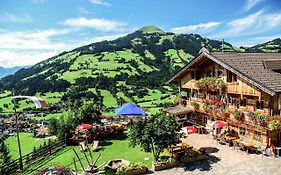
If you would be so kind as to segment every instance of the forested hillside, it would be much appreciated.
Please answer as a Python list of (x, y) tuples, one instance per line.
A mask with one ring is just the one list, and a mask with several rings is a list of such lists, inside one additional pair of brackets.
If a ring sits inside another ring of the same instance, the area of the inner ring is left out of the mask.
[[(94, 43), (80, 47), (68, 52), (64, 52), (45, 61), (39, 63), (29, 68), (25, 68), (18, 71), (13, 75), (2, 78), (0, 82), (1, 93), (0, 104), (7, 104), (1, 107), (3, 111), (11, 108), (11, 103), (7, 98), (11, 95), (10, 91), (14, 89), (15, 94), (30, 95), (39, 95), (46, 99), (50, 103), (55, 103), (63, 101), (73, 101), (82, 98), (97, 100), (101, 100), (106, 109), (113, 108), (127, 101), (133, 101), (143, 106), (156, 105), (160, 106), (171, 102), (171, 94), (176, 92), (175, 88), (165, 85), (165, 82), (176, 72), (196, 56), (203, 45), (211, 51), (221, 51), (221, 41), (206, 39), (197, 34), (181, 34), (167, 33), (156, 27), (151, 26), (143, 28), (125, 36), (112, 41), (105, 41)], [(239, 51), (239, 48), (234, 48), (231, 44), (224, 42), (224, 51)]]

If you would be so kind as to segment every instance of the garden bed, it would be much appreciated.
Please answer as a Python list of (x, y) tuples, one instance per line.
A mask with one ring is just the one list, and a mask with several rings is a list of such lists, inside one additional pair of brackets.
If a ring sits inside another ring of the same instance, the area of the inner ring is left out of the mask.
[(152, 170), (154, 171), (158, 171), (172, 168), (176, 167), (180, 164), (176, 163), (171, 163), (173, 162), (169, 163), (153, 163), (152, 166)]
[(197, 157), (191, 158), (187, 156), (183, 156), (180, 158), (180, 162), (185, 163), (189, 163), (199, 161), (205, 160), (207, 157), (206, 155), (200, 155)]
[(125, 172), (121, 173), (117, 172), (117, 175), (135, 175), (144, 174), (148, 172), (148, 168), (144, 168), (142, 169), (132, 170)]

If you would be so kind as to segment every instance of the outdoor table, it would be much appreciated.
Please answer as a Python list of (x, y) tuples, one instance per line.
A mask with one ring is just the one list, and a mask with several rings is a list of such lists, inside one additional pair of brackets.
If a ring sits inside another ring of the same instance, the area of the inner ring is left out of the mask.
[(234, 140), (237, 140), (237, 137), (231, 136), (225, 136), (226, 141), (231, 144), (232, 144)]
[(254, 146), (253, 144), (242, 141), (239, 142), (241, 143), (245, 146), (247, 154), (249, 153), (249, 149), (250, 150), (255, 147)]
[(201, 126), (196, 126), (196, 128), (198, 132), (198, 134), (204, 134), (205, 132), (205, 127), (200, 125)]

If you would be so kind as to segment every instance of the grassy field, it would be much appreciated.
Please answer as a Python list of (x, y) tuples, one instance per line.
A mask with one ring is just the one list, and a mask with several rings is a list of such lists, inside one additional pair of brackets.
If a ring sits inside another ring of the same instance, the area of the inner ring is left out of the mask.
[[(144, 162), (150, 168), (152, 163), (153, 158), (151, 153), (147, 154), (138, 147), (135, 148), (129, 147), (129, 141), (126, 134), (117, 134), (105, 140), (100, 142), (99, 145), (98, 150), (94, 152), (91, 150), (86, 152), (86, 154), (90, 159), (89, 152), (91, 151), (92, 155), (94, 159), (100, 154), (101, 154), (100, 158), (97, 163), (99, 165), (110, 160), (115, 159), (123, 159), (135, 162)], [(58, 152), (57, 156), (48, 159), (35, 165), (28, 169), (26, 174), (31, 174), (35, 171), (42, 168), (51, 166), (56, 165), (61, 165), (69, 167), (74, 170), (73, 158), (75, 158), (75, 155), (72, 149), (75, 149), (82, 161), (83, 166), (87, 168), (87, 161), (84, 155), (80, 151), (78, 146), (68, 146)], [(77, 161), (77, 167), (81, 172), (81, 166)], [(145, 161), (144, 158), (148, 155), (149, 160)]]
[[(33, 133), (20, 133), (20, 141), (22, 153), (22, 155), (25, 155), (31, 152), (32, 152), (34, 146), (38, 148), (39, 146), (44, 144), (44, 142), (48, 143), (48, 138), (44, 139), (40, 138), (33, 138)], [(5, 140), (5, 143), (8, 147), (10, 151), (10, 153), (13, 159), (15, 159), (19, 158), (19, 154), (18, 149), (17, 139), (16, 135), (12, 136), (11, 136)]]
[(52, 113), (50, 114), (45, 115), (47, 116), (40, 117), (42, 116), (38, 117), (40, 116), (33, 117), (31, 118), (38, 121), (43, 120), (48, 120), (52, 118), (59, 118), (65, 114), (63, 113)]

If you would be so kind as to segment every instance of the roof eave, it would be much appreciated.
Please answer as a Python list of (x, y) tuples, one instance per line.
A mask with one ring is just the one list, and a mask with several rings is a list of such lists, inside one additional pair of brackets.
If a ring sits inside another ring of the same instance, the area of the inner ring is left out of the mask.
[(174, 81), (175, 81), (175, 79), (180, 77), (184, 72), (185, 74), (185, 71), (200, 59), (204, 56), (206, 56), (207, 53), (206, 52), (202, 52), (197, 56), (184, 67), (175, 75), (166, 82), (166, 84), (168, 84)]
[(218, 64), (219, 64), (226, 69), (227, 69), (232, 72), (243, 78), (245, 80), (251, 84), (255, 86), (272, 96), (276, 95), (276, 92), (269, 88), (262, 85), (256, 81), (248, 77), (239, 71), (235, 69), (229, 65), (221, 61), (215, 57), (210, 54), (206, 53), (205, 53), (207, 57)]

